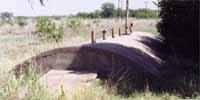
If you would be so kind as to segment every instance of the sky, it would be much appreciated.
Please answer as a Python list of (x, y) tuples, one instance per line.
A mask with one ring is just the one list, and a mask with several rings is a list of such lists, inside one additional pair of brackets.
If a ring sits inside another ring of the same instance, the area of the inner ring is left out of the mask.
[[(119, 0), (46, 0), (45, 5), (46, 6), (41, 6), (41, 3), (40, 5), (39, 0), (0, 0), (0, 13), (3, 12), (10, 12), (14, 13), (15, 16), (43, 16), (60, 15), (64, 15), (75, 14), (79, 12), (91, 12), (95, 10), (99, 10), (101, 9), (101, 5), (106, 2), (111, 2), (115, 4), (117, 8), (117, 1)], [(141, 8), (145, 8), (145, 3), (143, 2), (147, 1), (149, 2), (148, 4), (148, 8), (152, 9), (156, 9), (156, 6), (151, 2), (157, 0), (130, 0), (130, 8), (135, 9)], [(122, 1), (124, 1), (122, 5), (123, 5), (123, 8), (125, 8), (125, 0)]]

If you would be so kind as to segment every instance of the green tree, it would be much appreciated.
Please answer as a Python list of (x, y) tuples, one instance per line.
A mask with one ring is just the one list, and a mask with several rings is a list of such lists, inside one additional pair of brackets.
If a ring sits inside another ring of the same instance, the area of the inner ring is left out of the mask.
[(102, 8), (101, 6), (102, 12), (101, 13), (102, 17), (106, 18), (113, 17), (114, 17), (116, 12), (115, 5), (112, 3), (109, 2), (102, 4)]
[(131, 17), (142, 18), (157, 18), (158, 17), (156, 11), (157, 10), (145, 9), (139, 9), (135, 10), (130, 10), (130, 15)]
[(89, 18), (88, 13), (84, 12), (81, 12), (79, 13), (75, 16), (82, 18), (88, 18), (88, 16)]

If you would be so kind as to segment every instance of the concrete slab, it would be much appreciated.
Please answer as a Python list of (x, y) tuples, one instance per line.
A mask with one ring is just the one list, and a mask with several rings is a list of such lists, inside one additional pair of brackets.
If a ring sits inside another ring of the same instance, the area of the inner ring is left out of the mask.
[(48, 88), (53, 91), (60, 91), (61, 89), (61, 85), (65, 90), (66, 91), (70, 93), (74, 92), (75, 90), (81, 88), (81, 87), (85, 87), (89, 86), (96, 80), (97, 76), (97, 74), (95, 73), (79, 72), (67, 70), (50, 70), (49, 72), (43, 75), (40, 79), (40, 83), (44, 85)]

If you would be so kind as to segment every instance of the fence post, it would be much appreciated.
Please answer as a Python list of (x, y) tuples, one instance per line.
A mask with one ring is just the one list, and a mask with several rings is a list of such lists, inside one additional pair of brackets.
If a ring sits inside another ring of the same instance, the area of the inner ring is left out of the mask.
[(119, 36), (121, 36), (121, 28), (119, 28)]
[(114, 28), (112, 28), (112, 38), (115, 38)]
[(91, 31), (91, 43), (96, 43), (96, 37), (94, 31)]
[(106, 32), (108, 31), (104, 30), (102, 31), (103, 39), (104, 40), (106, 40)]
[(134, 32), (132, 31), (133, 25), (133, 24), (132, 22), (130, 25), (130, 33)]

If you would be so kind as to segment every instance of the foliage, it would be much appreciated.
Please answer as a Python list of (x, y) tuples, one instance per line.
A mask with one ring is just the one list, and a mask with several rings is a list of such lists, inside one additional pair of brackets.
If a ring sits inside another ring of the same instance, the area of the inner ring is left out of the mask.
[[(116, 16), (117, 15), (116, 17), (120, 17), (123, 18), (121, 17), (126, 16), (126, 11), (120, 8), (119, 9), (118, 8), (116, 12), (117, 12)], [(131, 10), (132, 9), (129, 10), (130, 12)], [(133, 11), (134, 10), (132, 10), (132, 11)], [(130, 17), (130, 14), (129, 15)]]
[(81, 12), (76, 15), (77, 17), (84, 18), (101, 18), (102, 17), (101, 12), (102, 11), (97, 10), (94, 12), (89, 13), (83, 12)]
[(75, 16), (83, 18), (91, 18), (91, 16), (89, 16), (89, 14), (85, 12), (80, 12)]
[[(199, 56), (199, 23), (200, 1), (196, 0), (190, 0), (192, 1), (186, 0), (162, 0), (160, 3), (161, 10), (160, 14), (161, 20), (158, 25), (158, 29), (161, 34), (164, 38), (164, 42), (165, 42), (167, 46), (164, 46), (164, 50), (167, 50), (168, 53), (172, 52), (170, 53), (176, 54), (177, 57), (184, 57), (192, 60), (198, 62)], [(168, 49), (165, 48), (168, 47)]]
[[(200, 81), (199, 77), (200, 73), (199, 66), (199, 23), (200, 1), (196, 0), (162, 0), (159, 4), (161, 10), (160, 14), (161, 20), (158, 24), (157, 26), (160, 33), (164, 40), (164, 44), (161, 49), (167, 55), (165, 58), (165, 63), (163, 66), (164, 70), (167, 70), (171, 72), (164, 75), (169, 76), (176, 76), (175, 80), (174, 80), (180, 90), (186, 93), (183, 95), (196, 95), (195, 92), (199, 93), (200, 91), (199, 83)], [(170, 77), (170, 81), (174, 78)]]
[(6, 24), (13, 25), (14, 24), (12, 18), (14, 17), (13, 14), (14, 13), (7, 12), (4, 12), (0, 13), (0, 26), (2, 26)]
[(78, 32), (79, 34), (78, 29), (82, 24), (82, 23), (81, 19), (77, 18), (69, 18), (66, 23), (68, 27), (72, 29), (74, 32), (75, 30), (77, 34)]
[(0, 26), (2, 26), (7, 24), (12, 26), (14, 24), (13, 20), (0, 20)]
[(156, 94), (149, 91), (144, 92), (142, 93), (138, 92), (134, 92), (134, 93), (126, 97), (127, 96), (124, 96), (117, 94), (114, 86), (111, 88), (105, 85), (101, 85), (101, 83), (99, 82), (94, 83), (96, 84), (92, 84), (92, 86), (81, 89), (78, 90), (73, 96), (73, 100), (173, 100), (182, 99), (174, 95), (165, 93), (158, 95), (156, 95)]
[(82, 24), (80, 19), (72, 18), (73, 19), (68, 19), (67, 22), (67, 26), (71, 28), (76, 29)]
[(115, 13), (116, 9), (115, 11), (115, 5), (112, 3), (107, 2), (107, 3), (102, 4), (102, 8), (101, 6), (102, 11), (101, 14), (102, 12), (102, 17), (105, 18), (114, 17), (116, 12)]
[[(84, 12), (81, 12), (76, 15), (77, 17), (84, 18), (106, 18), (117, 17), (121, 17), (125, 16), (126, 12), (125, 14), (126, 11), (121, 9), (116, 9), (114, 4), (112, 3), (107, 2), (107, 3), (102, 4), (101, 10), (97, 10), (93, 12), (88, 13)], [(131, 17), (142, 18), (157, 18), (158, 16), (157, 17), (157, 12), (156, 10), (146, 9), (139, 9), (135, 10), (131, 9), (128, 11), (130, 12), (129, 16)]]
[(17, 78), (12, 74), (7, 74), (8, 76), (3, 77), (7, 79), (4, 83), (1, 84), (0, 88), (0, 100), (55, 100), (55, 96), (54, 98), (48, 91), (47, 88), (43, 87), (39, 82), (39, 76), (34, 72), (30, 70), (25, 76), (18, 78)]
[(27, 26), (27, 20), (25, 18), (21, 17), (16, 17), (16, 22), (19, 26), (24, 27), (26, 24)]
[(52, 21), (47, 17), (39, 17), (37, 20), (36, 29), (37, 27), (37, 32), (40, 33), (39, 36), (42, 40), (53, 41), (58, 42), (62, 40), (64, 36), (64, 33), (63, 26), (59, 25), (61, 26), (56, 26), (56, 23)]
[(130, 15), (131, 17), (142, 18), (157, 18), (158, 17), (156, 11), (148, 9), (139, 9), (137, 10), (130, 10)]
[(136, 92), (127, 97), (119, 96), (121, 95), (116, 94), (114, 88), (110, 88), (106, 86), (101, 85), (101, 83), (100, 81), (93, 84), (89, 87), (82, 87), (81, 89), (77, 89), (77, 90), (74, 94), (70, 95), (66, 95), (71, 93), (66, 93), (63, 88), (63, 86), (61, 86), (60, 93), (50, 93), (48, 88), (40, 84), (39, 76), (34, 72), (33, 71), (29, 71), (29, 73), (18, 79), (13, 76), (15, 75), (10, 75), (6, 76), (7, 79), (5, 83), (1, 83), (0, 90), (0, 100), (65, 100), (69, 99), (66, 97), (70, 96), (72, 99), (73, 100), (147, 100), (145, 99), (154, 100), (171, 100), (180, 99), (180, 98), (174, 95), (166, 94), (157, 95), (153, 93), (149, 92), (146, 92), (142, 93)]
[(0, 13), (0, 18), (4, 20), (10, 20), (14, 17), (13, 13), (7, 12), (4, 12)]

